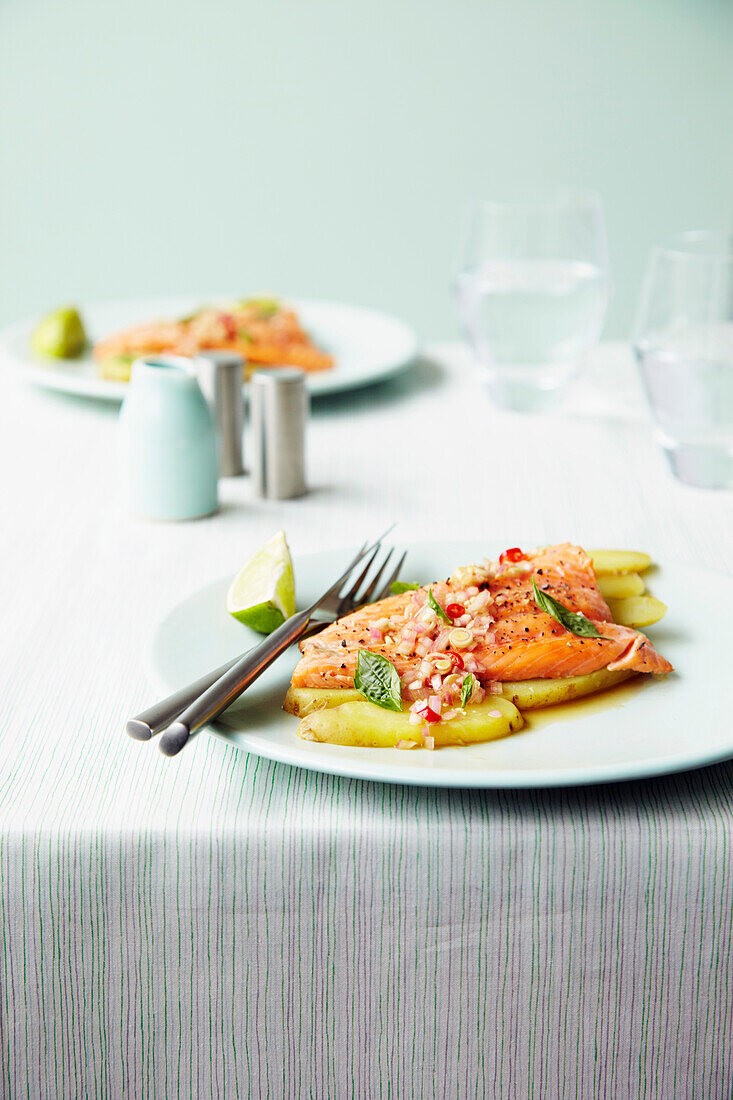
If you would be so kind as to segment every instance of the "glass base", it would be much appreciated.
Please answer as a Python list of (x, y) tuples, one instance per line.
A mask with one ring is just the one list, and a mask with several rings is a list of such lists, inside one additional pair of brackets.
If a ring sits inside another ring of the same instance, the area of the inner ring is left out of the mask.
[(556, 408), (563, 400), (566, 388), (565, 381), (558, 383), (554, 381), (551, 385), (543, 385), (534, 380), (506, 377), (495, 375), (484, 375), (484, 381), (492, 401), (505, 410), (523, 413), (541, 413)]
[(733, 488), (733, 452), (723, 447), (707, 447), (696, 445), (665, 443), (664, 450), (671, 469), (676, 478), (686, 484), (700, 488), (723, 489)]

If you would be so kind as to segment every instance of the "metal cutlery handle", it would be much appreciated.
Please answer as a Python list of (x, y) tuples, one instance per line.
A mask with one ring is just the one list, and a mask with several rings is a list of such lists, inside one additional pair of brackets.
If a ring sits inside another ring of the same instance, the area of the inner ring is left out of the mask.
[(314, 609), (313, 607), (290, 617), (259, 646), (242, 657), (213, 684), (181, 713), (162, 735), (159, 747), (165, 755), (172, 756), (180, 752), (192, 735), (223, 712), (264, 670), (294, 642), (304, 636), (308, 629)]
[[(180, 689), (149, 707), (126, 722), (126, 732), (133, 740), (146, 741), (166, 728), (205, 691), (215, 683), (227, 671), (252, 650), (248, 650), (245, 654), (238, 655), (216, 669), (206, 674), (193, 683)], [(328, 625), (327, 621), (313, 620), (306, 629), (302, 637), (310, 636), (322, 630)]]
[(126, 724), (126, 732), (132, 738), (139, 741), (146, 741), (168, 726), (187, 707), (214, 683), (241, 658), (235, 657), (215, 670), (208, 673), (195, 682), (180, 689), (131, 718)]
[[(386, 596), (404, 561), (404, 554), (375, 598), (375, 589), (383, 574), (392, 551), (388, 553), (377, 574), (364, 590), (365, 579), (385, 535), (370, 545), (363, 544), (344, 571), (308, 609), (291, 617), (255, 649), (244, 655), (228, 667), (223, 666), (222, 675), (212, 684), (207, 676), (133, 720), (127, 732), (139, 739), (146, 739), (146, 719), (151, 711), (158, 729), (163, 711), (173, 700), (177, 708), (186, 693), (193, 697), (163, 734), (160, 743), (161, 752), (169, 756), (177, 755), (198, 729), (215, 719), (292, 643), (322, 628), (324, 624), (311, 620), (318, 609), (326, 610), (338, 617), (357, 606)], [(357, 565), (370, 553), (367, 566), (349, 591), (343, 593), (343, 587)], [(148, 723), (147, 727), (151, 736), (153, 730)], [(204, 691), (197, 694), (203, 684)]]

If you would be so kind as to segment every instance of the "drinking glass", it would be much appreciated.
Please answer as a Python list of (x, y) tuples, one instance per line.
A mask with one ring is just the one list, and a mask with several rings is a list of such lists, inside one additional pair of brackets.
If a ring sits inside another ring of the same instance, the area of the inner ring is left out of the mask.
[(456, 279), (456, 291), (462, 322), (495, 402), (514, 411), (540, 411), (557, 403), (590, 349), (599, 341), (610, 294), (606, 233), (601, 199), (596, 193), (578, 189), (562, 189), (520, 201), (483, 201), (473, 207), (463, 267)]
[(655, 425), (655, 433), (677, 478), (689, 484), (709, 488), (733, 488), (733, 238), (729, 232), (704, 232), (685, 233), (652, 250), (643, 285), (634, 341), (636, 358)]

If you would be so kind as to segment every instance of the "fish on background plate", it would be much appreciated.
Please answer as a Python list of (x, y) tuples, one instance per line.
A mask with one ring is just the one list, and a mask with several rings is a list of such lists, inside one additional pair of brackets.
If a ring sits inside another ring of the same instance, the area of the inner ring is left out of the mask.
[[(540, 679), (566, 687), (570, 679), (585, 678), (585, 683), (575, 682), (578, 695), (600, 690), (638, 673), (660, 675), (672, 671), (672, 666), (640, 631), (616, 621), (599, 587), (591, 557), (580, 547), (562, 543), (525, 554), (517, 547), (501, 555), (499, 561), (461, 567), (447, 580), (405, 591), (348, 615), (300, 645), (302, 655), (292, 675), (292, 689), (358, 689), (370, 702), (394, 711), (409, 712), (410, 739), (396, 736), (406, 731), (391, 719), (396, 747), (412, 747), (413, 733), (418, 745), (440, 732), (442, 744), (462, 742), (465, 732), (456, 721), (493, 696), (511, 697), (521, 706), (539, 706), (520, 685)], [(496, 738), (514, 730), (503, 708), (486, 713), (495, 720), (482, 731)], [(326, 715), (303, 725), (300, 736), (327, 736), (336, 718)], [(552, 702), (552, 694), (536, 692), (534, 698)], [(338, 698), (327, 696), (321, 709), (328, 709)], [(456, 738), (448, 739), (446, 727), (454, 729)], [(341, 702), (355, 702), (356, 698), (338, 696)], [(392, 679), (392, 692), (382, 688)], [(381, 721), (375, 709), (371, 719)], [(342, 727), (335, 736), (346, 736)]]
[(302, 326), (295, 309), (269, 297), (237, 300), (219, 305), (205, 306), (180, 319), (153, 321), (129, 327), (96, 342), (93, 349), (93, 355), (101, 375), (115, 380), (128, 380), (132, 360), (145, 355), (169, 353), (190, 357), (206, 350), (230, 351), (242, 355), (252, 367), (290, 365), (311, 372), (331, 369), (334, 365), (334, 357), (319, 348)]

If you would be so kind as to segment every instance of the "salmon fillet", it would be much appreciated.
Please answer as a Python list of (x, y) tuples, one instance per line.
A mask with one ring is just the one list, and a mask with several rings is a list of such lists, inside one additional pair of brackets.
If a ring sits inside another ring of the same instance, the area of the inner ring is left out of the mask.
[(310, 371), (326, 370), (334, 367), (333, 357), (317, 347), (302, 327), (296, 313), (273, 302), (267, 302), (263, 313), (261, 301), (232, 303), (225, 308), (211, 307), (203, 308), (189, 317), (176, 321), (158, 321), (130, 327), (95, 343), (93, 356), (101, 365), (109, 358), (167, 353), (192, 356), (202, 351), (215, 349), (235, 352), (242, 355), (248, 363), (263, 366), (291, 365)]
[[(428, 611), (428, 588), (391, 597), (350, 614), (301, 644), (302, 656), (291, 679), (295, 687), (353, 687), (358, 650), (363, 648), (382, 655), (394, 663), (405, 687), (417, 697), (426, 689), (440, 691), (442, 682), (435, 672), (435, 662), (458, 651), (461, 670), (472, 671), (481, 685), (504, 681), (577, 676), (606, 668), (648, 673), (667, 673), (673, 667), (640, 632), (613, 623), (611, 613), (599, 590), (590, 558), (581, 547), (561, 543), (529, 553), (520, 561), (464, 566), (446, 581), (429, 586), (433, 596), (443, 608), (459, 604), (466, 612), (449, 624)], [(533, 577), (539, 587), (574, 612), (580, 612), (594, 622), (602, 638), (578, 637), (536, 606), (532, 586)], [(453, 646), (450, 636), (458, 626), (472, 637), (468, 646)]]

